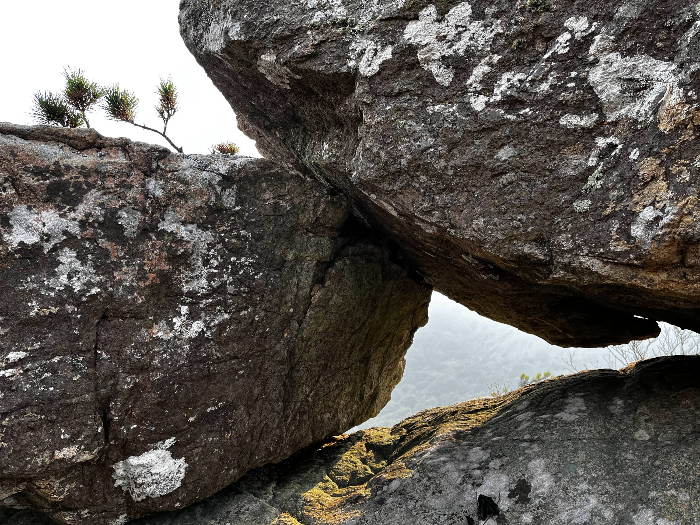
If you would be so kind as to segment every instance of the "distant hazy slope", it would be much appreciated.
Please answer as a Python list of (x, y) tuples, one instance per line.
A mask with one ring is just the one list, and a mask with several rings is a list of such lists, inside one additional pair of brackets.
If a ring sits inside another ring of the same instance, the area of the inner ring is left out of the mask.
[[(416, 333), (414, 343), (406, 355), (407, 364), (403, 379), (393, 392), (391, 400), (378, 416), (357, 428), (393, 425), (406, 417), (426, 408), (448, 405), (480, 396), (489, 395), (489, 385), (497, 382), (515, 387), (522, 372), (532, 376), (548, 370), (554, 375), (569, 373), (563, 359), (569, 356), (571, 350), (552, 346), (541, 339), (483, 317), (435, 292), (428, 312), (430, 319), (427, 325)], [(607, 366), (603, 357), (609, 353), (604, 349), (579, 349), (575, 351), (577, 367), (584, 368), (586, 363)]]

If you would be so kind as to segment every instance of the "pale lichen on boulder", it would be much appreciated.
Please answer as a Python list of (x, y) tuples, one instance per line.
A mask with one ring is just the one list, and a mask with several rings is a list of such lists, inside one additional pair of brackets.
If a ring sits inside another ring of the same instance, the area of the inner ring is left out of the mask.
[(695, 0), (606, 2), (483, 0), (417, 0), (341, 1), (185, 0), (181, 2), (180, 25), (184, 41), (235, 110), (242, 127), (271, 158), (284, 159), (345, 193), (373, 224), (396, 242), (436, 289), (476, 311), (563, 346), (602, 346), (656, 335), (658, 319), (694, 330), (700, 329), (700, 283), (697, 270), (700, 259), (700, 210), (697, 203), (700, 150), (697, 139), (700, 122), (700, 15)]
[(411, 278), (395, 250), (378, 240), (349, 214), (348, 200), (288, 167), (258, 158), (172, 155), (164, 148), (104, 137), (91, 130), (69, 130), (0, 124), (0, 457), (0, 501), (3, 506), (37, 508), (63, 523), (113, 524), (158, 510), (181, 508), (216, 492), (251, 468), (283, 459), (305, 446), (346, 430), (379, 412), (403, 373), (403, 356), (415, 330), (426, 322), (430, 288)]

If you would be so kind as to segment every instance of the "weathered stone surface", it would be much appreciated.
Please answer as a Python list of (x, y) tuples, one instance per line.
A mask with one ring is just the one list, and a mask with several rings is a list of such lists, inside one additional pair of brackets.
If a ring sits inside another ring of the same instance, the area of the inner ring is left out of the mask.
[(427, 321), (428, 287), (408, 278), (388, 247), (375, 240), (349, 217), (347, 199), (285, 166), (261, 159), (172, 155), (160, 147), (101, 137), (95, 131), (0, 125), (0, 500), (5, 506), (38, 508), (63, 523), (110, 524), (158, 510), (181, 508), (220, 490), (251, 468), (282, 459), (305, 446), (344, 431), (379, 412), (403, 371), (403, 356), (416, 329)]
[(421, 524), (466, 525), (470, 516), (477, 525), (477, 497), (482, 494), (496, 502), (501, 513), (488, 523), (511, 524), (593, 524), (694, 525), (700, 522), (700, 402), (700, 357), (674, 357), (642, 362), (621, 371), (598, 370), (548, 381), (501, 398), (485, 398), (420, 413), (391, 428), (377, 428), (334, 439), (320, 448), (303, 452), (279, 465), (256, 469), (215, 497), (180, 512), (159, 515), (135, 521), (134, 525), (392, 525)]
[(180, 22), (184, 41), (238, 114), (239, 121), (267, 155), (287, 161), (344, 191), (373, 223), (394, 238), (438, 290), (485, 316), (511, 324), (561, 346), (599, 346), (657, 334), (656, 319), (700, 331), (700, 214), (698, 196), (700, 105), (700, 17), (695, 0), (626, 0), (622, 2), (575, 2), (571, 0), (303, 0), (182, 0)]

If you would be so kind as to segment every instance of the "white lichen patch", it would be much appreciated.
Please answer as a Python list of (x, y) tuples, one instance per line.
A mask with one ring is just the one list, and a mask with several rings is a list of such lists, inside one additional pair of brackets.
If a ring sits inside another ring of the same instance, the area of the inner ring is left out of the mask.
[(588, 76), (589, 82), (598, 96), (608, 121), (615, 121), (625, 117), (647, 122), (653, 117), (665, 98), (680, 95), (675, 64), (654, 59), (646, 55), (639, 55), (632, 57), (623, 57), (617, 52), (603, 55), (598, 64), (591, 69)]
[(341, 0), (306, 0), (306, 7), (313, 11), (311, 22), (313, 24), (322, 24), (340, 21), (346, 18), (348, 14), (347, 10)]
[(555, 485), (555, 479), (546, 467), (546, 461), (541, 458), (532, 460), (528, 464), (528, 473), (531, 485), (532, 492), (532, 496), (544, 496), (548, 494)]
[[(558, 75), (556, 72), (550, 72), (546, 79), (538, 86), (535, 88), (535, 92), (539, 94), (545, 94), (551, 91), (552, 87), (556, 82)], [(528, 76), (528, 80), (532, 79)]]
[(232, 210), (236, 209), (237, 190), (237, 186), (233, 184), (233, 187), (225, 190), (221, 192), (221, 198), (224, 205), (227, 209)]
[(0, 370), (0, 378), (5, 378), (13, 380), (17, 378), (18, 376), (22, 374), (22, 370), (17, 368), (12, 369)]
[(489, 55), (491, 44), (496, 34), (503, 32), (502, 23), (498, 20), (488, 21), (471, 20), (472, 12), (471, 3), (463, 2), (451, 9), (442, 21), (438, 21), (436, 5), (429, 6), (420, 11), (418, 20), (410, 22), (404, 30), (404, 39), (411, 44), (418, 46), (417, 56), (422, 67), (431, 72), (438, 83), (444, 86), (450, 86), (454, 76), (454, 68), (444, 65), (442, 58), (456, 56), (463, 56), (468, 50), (473, 54)]
[[(58, 258), (59, 264), (56, 270), (56, 275), (47, 281), (47, 285), (55, 290), (63, 290), (68, 287), (73, 289), (74, 292), (78, 293), (103, 280), (95, 271), (88, 255), (88, 260), (84, 265), (77, 257), (76, 252), (65, 247), (60, 253)], [(93, 286), (88, 292), (87, 295), (95, 293), (100, 289)]]
[(368, 39), (361, 39), (352, 43), (350, 47), (351, 53), (351, 57), (348, 61), (348, 65), (351, 69), (356, 67), (361, 75), (366, 77), (370, 77), (376, 74), (379, 70), (382, 63), (392, 58), (393, 49), (393, 45), (382, 46)]
[(590, 25), (587, 16), (574, 16), (567, 19), (563, 25), (572, 32), (575, 39), (579, 40), (593, 32), (597, 27), (597, 23)]
[(506, 145), (499, 150), (496, 154), (494, 158), (497, 160), (504, 161), (508, 159), (517, 155), (518, 151), (517, 149), (510, 145)]
[(209, 274), (218, 272), (217, 267), (218, 263), (213, 257), (206, 266), (204, 262), (207, 244), (214, 242), (214, 236), (208, 231), (202, 230), (195, 224), (189, 224), (183, 225), (179, 216), (170, 209), (159, 224), (159, 230), (163, 230), (177, 234), (183, 240), (191, 244), (190, 264), (192, 268), (182, 276), (183, 280), (182, 288), (184, 292), (197, 291), (201, 293), (210, 289)]
[(21, 351), (14, 351), (9, 353), (8, 353), (4, 360), (6, 364), (7, 363), (13, 363), (21, 360), (25, 358), (29, 355), (27, 352)]
[(501, 101), (504, 96), (514, 93), (528, 76), (523, 73), (511, 72), (504, 72), (501, 77), (494, 87), (493, 95), (491, 98), (491, 102)]
[[(513, 94), (519, 90), (522, 84), (527, 78), (527, 74), (511, 71), (504, 72), (494, 86), (492, 96), (470, 93), (468, 98), (473, 109), (478, 112), (483, 110), (488, 104), (501, 101), (505, 96)], [(515, 116), (507, 114), (501, 110), (498, 110), (504, 118), (511, 120), (516, 120)], [(497, 55), (492, 56), (497, 59)], [(482, 63), (477, 68), (482, 67)]]
[[(637, 513), (632, 516), (634, 525), (662, 525), (659, 520), (655, 520), (654, 514), (652, 510), (641, 508)], [(668, 520), (664, 520), (665, 523)]]
[(637, 431), (634, 434), (635, 439), (636, 439), (640, 441), (647, 441), (651, 438), (650, 437), (649, 433), (645, 430), (641, 429)]
[(165, 184), (162, 182), (152, 178), (147, 178), (145, 181), (145, 186), (147, 191), (150, 196), (157, 198), (164, 196), (164, 190)]
[(582, 189), (582, 193), (589, 193), (601, 188), (605, 177), (600, 167), (589, 176), (589, 177), (586, 183)]
[(581, 115), (567, 114), (561, 117), (559, 123), (563, 126), (569, 128), (576, 128), (580, 127), (589, 128), (593, 127), (598, 120), (599, 115), (597, 113), (593, 113), (588, 115)]
[(611, 158), (616, 156), (622, 151), (622, 145), (621, 140), (614, 136), (610, 136), (608, 137), (596, 137), (595, 141), (596, 147), (589, 158), (588, 163), (589, 166), (596, 166), (600, 160), (600, 154), (605, 150), (609, 150), (611, 145), (616, 147), (608, 153), (607, 158)]
[(489, 55), (482, 59), (472, 72), (469, 79), (467, 81), (467, 87), (474, 91), (482, 88), (481, 83), (485, 75), (489, 73), (501, 58), (501, 55), (493, 54), (494, 55)]
[(88, 461), (95, 458), (100, 449), (91, 452), (85, 451), (79, 445), (72, 445), (53, 452), (53, 460), (71, 460), (71, 462), (76, 463)]
[(567, 422), (572, 422), (576, 420), (587, 411), (584, 399), (580, 397), (575, 396), (567, 398), (567, 399), (563, 410), (553, 416)]
[(631, 235), (636, 238), (643, 247), (647, 248), (651, 246), (653, 239), (664, 231), (665, 227), (673, 218), (677, 209), (669, 204), (666, 208), (665, 213), (656, 209), (652, 206), (648, 206), (641, 211), (631, 226)]
[(120, 209), (117, 215), (119, 224), (124, 228), (124, 233), (126, 237), (132, 238), (136, 237), (140, 223), (142, 219), (142, 215), (137, 211), (129, 207), (125, 207)]
[(63, 233), (67, 232), (77, 237), (81, 233), (77, 222), (61, 218), (57, 212), (53, 210), (38, 212), (30, 209), (25, 205), (18, 205), (9, 213), (9, 218), (12, 229), (10, 233), (3, 236), (5, 241), (12, 247), (16, 247), (21, 243), (29, 245), (38, 243), (45, 239), (42, 244), (45, 254), (54, 246), (66, 238)]
[(75, 209), (71, 216), (72, 219), (88, 222), (102, 222), (104, 219), (105, 203), (109, 202), (109, 197), (95, 189), (92, 189), (84, 196), (82, 201)]
[(205, 328), (205, 323), (201, 320), (193, 321), (188, 319), (189, 313), (189, 306), (181, 306), (180, 310), (181, 312), (181, 316), (173, 318), (173, 329), (171, 333), (187, 339), (195, 339)]
[(550, 48), (545, 54), (542, 59), (543, 63), (555, 53), (560, 54), (564, 54), (569, 52), (570, 48), (570, 41), (573, 35), (569, 32), (565, 32), (559, 35)]
[(578, 213), (582, 213), (587, 212), (590, 208), (591, 204), (591, 200), (587, 199), (581, 199), (574, 202), (573, 205), (574, 210)]
[[(177, 337), (184, 343), (183, 347), (187, 347), (187, 340), (194, 339), (202, 334), (209, 338), (213, 337), (216, 327), (225, 321), (231, 318), (231, 314), (226, 312), (219, 306), (215, 315), (208, 315), (202, 314), (201, 319), (195, 320), (190, 318), (190, 310), (188, 306), (180, 305), (180, 315), (172, 317), (171, 324), (166, 320), (164, 320), (154, 323), (152, 327), (144, 332), (143, 339), (148, 340), (151, 338), (156, 338), (167, 341)], [(252, 307), (250, 307), (248, 313), (252, 312)]]
[(153, 449), (138, 456), (132, 456), (113, 465), (113, 477), (115, 481), (115, 487), (120, 487), (131, 496), (134, 501), (141, 501), (147, 498), (154, 498), (170, 494), (180, 487), (188, 465), (184, 458), (177, 459), (173, 458), (172, 453), (168, 450), (175, 442), (175, 437), (169, 440), (156, 444)]
[(300, 79), (301, 77), (291, 72), (287, 67), (282, 65), (277, 62), (277, 54), (270, 52), (268, 52), (261, 55), (257, 62), (257, 68), (269, 81), (275, 85), (284, 89), (291, 89), (289, 84), (292, 79)]
[(233, 19), (230, 13), (219, 10), (213, 13), (209, 19), (210, 23), (206, 24), (204, 32), (199, 36), (200, 44), (204, 50), (213, 53), (219, 53), (226, 45), (228, 39), (234, 41), (243, 39), (240, 22)]

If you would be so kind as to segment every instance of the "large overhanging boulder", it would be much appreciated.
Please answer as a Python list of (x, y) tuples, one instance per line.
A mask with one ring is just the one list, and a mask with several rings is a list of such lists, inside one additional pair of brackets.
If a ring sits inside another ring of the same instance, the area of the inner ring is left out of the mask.
[[(481, 399), (419, 413), (390, 429), (376, 428), (337, 438), (293, 457), (283, 463), (256, 469), (215, 497), (184, 510), (136, 520), (133, 525), (303, 525), (510, 524), (632, 523), (643, 525), (694, 525), (700, 512), (698, 497), (700, 410), (700, 357), (672, 357), (641, 363), (621, 371), (593, 371), (550, 381), (495, 399)], [(49, 525), (48, 521), (33, 521), (32, 513), (19, 513), (7, 525)], [(479, 509), (493, 511), (479, 516)]]
[(370, 2), (355, 0), (182, 0), (179, 26), (186, 44), (237, 113), (242, 126), (268, 156), (284, 160), (346, 192), (368, 220), (395, 240), (435, 288), (479, 313), (514, 326), (562, 346), (600, 346), (658, 334), (657, 319), (695, 330), (700, 330), (700, 213), (697, 200), (699, 167), (700, 21), (696, 1), (636, 0), (603, 3), (566, 0), (377, 0)]
[(181, 508), (216, 492), (252, 468), (285, 458), (302, 447), (343, 431), (378, 413), (403, 372), (403, 357), (415, 330), (426, 322), (430, 288), (409, 278), (390, 248), (374, 239), (349, 216), (347, 199), (288, 167), (261, 159), (172, 155), (164, 148), (103, 137), (93, 131), (0, 125), (0, 501), (4, 506), (38, 508), (62, 523), (113, 524), (154, 511)]

